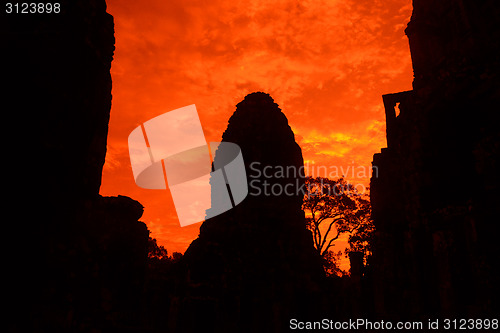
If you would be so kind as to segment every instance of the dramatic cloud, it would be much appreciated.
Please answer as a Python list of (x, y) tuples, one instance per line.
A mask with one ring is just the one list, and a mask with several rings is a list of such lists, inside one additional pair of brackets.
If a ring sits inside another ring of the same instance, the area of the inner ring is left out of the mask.
[[(404, 30), (411, 14), (411, 0), (345, 0), (215, 1), (108, 0), (108, 12), (115, 17), (116, 51), (112, 67), (113, 85), (113, 100), (108, 143), (108, 150), (101, 191), (103, 195), (127, 195), (141, 202), (145, 207), (144, 219), (155, 238), (170, 251), (184, 251), (198, 233), (199, 224), (183, 228), (179, 226), (169, 191), (142, 190), (135, 185), (128, 156), (127, 135), (141, 123), (167, 111), (195, 103), (208, 141), (219, 141), (236, 104), (248, 93), (262, 91), (270, 93), (285, 113), (303, 151), (304, 159), (312, 165), (347, 167), (351, 165), (370, 166), (373, 154), (385, 146), (385, 122), (381, 94), (411, 89), (412, 74), (408, 45)], [(369, 178), (358, 180), (367, 186)]]

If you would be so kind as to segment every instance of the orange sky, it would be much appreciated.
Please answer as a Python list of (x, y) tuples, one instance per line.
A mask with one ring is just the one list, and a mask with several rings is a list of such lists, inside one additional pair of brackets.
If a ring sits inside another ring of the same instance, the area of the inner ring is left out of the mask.
[[(385, 119), (381, 95), (411, 89), (412, 73), (408, 43), (404, 31), (411, 14), (411, 0), (300, 0), (260, 1), (218, 0), (205, 1), (193, 0), (172, 1), (156, 0), (108, 0), (108, 12), (115, 17), (116, 52), (112, 65), (113, 95), (106, 161), (103, 172), (101, 195), (126, 195), (142, 203), (145, 208), (142, 220), (147, 224), (152, 236), (171, 253), (175, 251), (183, 252), (198, 235), (200, 223), (180, 228), (169, 191), (145, 190), (137, 187), (134, 181), (128, 155), (127, 139), (130, 132), (142, 123), (165, 112), (192, 104), (196, 105), (207, 141), (219, 141), (236, 104), (248, 93), (262, 91), (269, 93), (287, 116), (310, 171), (319, 170), (318, 165), (332, 172), (349, 167), (370, 167), (373, 154), (385, 146)], [(356, 173), (353, 182), (368, 185), (368, 178)]]

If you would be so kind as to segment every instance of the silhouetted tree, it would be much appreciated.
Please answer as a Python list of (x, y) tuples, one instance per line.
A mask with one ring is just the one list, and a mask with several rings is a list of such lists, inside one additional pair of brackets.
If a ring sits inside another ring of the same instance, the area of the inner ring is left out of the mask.
[(320, 177), (306, 177), (306, 191), (302, 207), (306, 214), (306, 222), (313, 235), (314, 246), (325, 262), (325, 269), (334, 272), (340, 270), (329, 266), (335, 265), (338, 255), (329, 250), (341, 235), (346, 233), (350, 234), (349, 239), (349, 247), (346, 252), (355, 251), (367, 252), (369, 239), (374, 229), (371, 219), (371, 209), (368, 195), (360, 192), (343, 178), (336, 180)]
[(323, 262), (323, 266), (327, 276), (342, 276), (347, 275), (347, 272), (341, 269), (340, 266), (340, 259), (344, 253), (341, 251), (336, 252), (329, 250), (327, 251), (326, 251), (322, 258)]
[(171, 258), (172, 262), (176, 263), (177, 262), (182, 258), (183, 254), (179, 252), (173, 252)]
[(149, 237), (148, 242), (148, 258), (151, 259), (157, 259), (161, 260), (164, 259), (168, 259), (168, 253), (167, 248), (166, 250), (164, 246), (157, 244), (157, 240), (154, 238)]
[(149, 237), (148, 242), (148, 257), (149, 261), (156, 261), (173, 263), (177, 262), (182, 258), (183, 254), (179, 252), (173, 252), (171, 256), (168, 256), (168, 250), (163, 246), (157, 244), (157, 239)]
[(350, 234), (348, 239), (349, 247), (345, 252), (362, 252), (366, 256), (371, 254), (372, 244), (372, 239), (374, 234), (375, 228), (372, 220), (370, 216), (367, 220), (360, 224), (359, 228), (355, 230), (352, 234)]
[(176, 265), (183, 255), (178, 252), (174, 252), (169, 256), (167, 250), (164, 246), (157, 244), (157, 240), (150, 237), (148, 241), (148, 253), (146, 277), (144, 292), (146, 303), (146, 311), (149, 321), (155, 332), (162, 332), (169, 331), (168, 323), (165, 319), (170, 310), (171, 300), (175, 293), (176, 285), (180, 283)]

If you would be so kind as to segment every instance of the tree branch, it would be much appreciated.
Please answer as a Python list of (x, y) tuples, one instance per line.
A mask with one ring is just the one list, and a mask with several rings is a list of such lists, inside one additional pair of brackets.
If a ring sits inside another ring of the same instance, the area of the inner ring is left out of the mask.
[(338, 239), (341, 233), (342, 232), (337, 231), (337, 232), (336, 236), (331, 239), (330, 240), (323, 252), (321, 253), (322, 257), (329, 249), (329, 248), (333, 246), (332, 242)]

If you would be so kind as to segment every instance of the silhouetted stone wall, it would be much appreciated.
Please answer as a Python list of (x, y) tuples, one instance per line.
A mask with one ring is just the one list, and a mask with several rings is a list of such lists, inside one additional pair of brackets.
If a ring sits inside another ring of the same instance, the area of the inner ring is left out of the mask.
[(4, 230), (7, 237), (6, 288), (8, 292), (6, 302), (11, 313), (5, 326), (12, 332), (94, 332), (124, 331), (139, 324), (141, 313), (138, 309), (147, 254), (148, 231), (144, 223), (138, 222), (143, 208), (137, 201), (124, 197), (102, 198), (99, 194), (102, 168), (105, 160), (108, 126), (111, 104), (111, 78), (110, 71), (114, 48), (114, 26), (112, 16), (107, 13), (105, 0), (60, 0), (61, 12), (49, 14), (2, 14), (0, 21), (2, 45), (2, 76), (4, 93), (1, 100), (5, 131), (10, 137), (5, 147), (8, 170), (6, 174), (8, 205), (13, 217)]
[(378, 176), (371, 179), (371, 199), (377, 234), (373, 252), (373, 274), (376, 312), (378, 316), (398, 318), (431, 318), (447, 316), (453, 318), (484, 318), (498, 312), (498, 277), (495, 267), (499, 260), (497, 243), (498, 231), (500, 180), (498, 173), (500, 162), (498, 115), (500, 108), (500, 30), (498, 26), (500, 11), (497, 1), (445, 1), (415, 0), (412, 18), (406, 30), (409, 39), (415, 78), (413, 91), (383, 95), (386, 112), (388, 147), (374, 155), (373, 163), (378, 169)]

